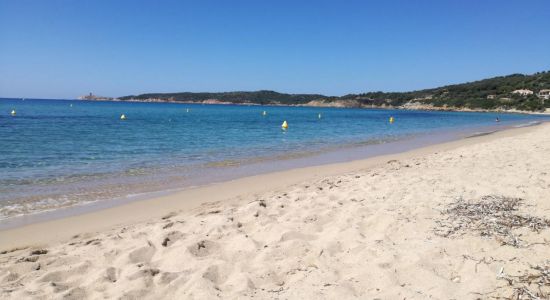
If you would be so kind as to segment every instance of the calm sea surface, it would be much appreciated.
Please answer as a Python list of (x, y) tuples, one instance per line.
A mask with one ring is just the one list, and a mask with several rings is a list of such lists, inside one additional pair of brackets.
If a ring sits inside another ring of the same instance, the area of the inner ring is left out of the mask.
[[(346, 149), (368, 148), (374, 145), (387, 144), (457, 132), (462, 134), (528, 124), (549, 119), (541, 116), (509, 114), (437, 112), (299, 107), (279, 107), (109, 102), (15, 99), (0, 99), (0, 220), (55, 209), (138, 194), (201, 184), (271, 170), (267, 165), (299, 166), (293, 161)], [(280, 128), (284, 119), (289, 123), (289, 129), (284, 131)], [(388, 122), (390, 115), (396, 119), (394, 125)], [(120, 114), (126, 114), (127, 120), (120, 120)], [(497, 115), (502, 122), (495, 123)], [(16, 109), (15, 117), (9, 113)]]

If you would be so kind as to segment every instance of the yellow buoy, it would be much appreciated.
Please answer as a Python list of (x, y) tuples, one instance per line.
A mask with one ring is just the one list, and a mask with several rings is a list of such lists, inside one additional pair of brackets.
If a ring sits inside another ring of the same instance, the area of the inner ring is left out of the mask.
[(262, 116), (266, 116), (267, 114), (266, 110), (265, 112), (264, 110), (262, 113)]
[(12, 110), (11, 113), (12, 116), (15, 116), (16, 115), (16, 111), (14, 110)]
[(281, 126), (283, 130), (286, 130), (288, 128), (288, 124), (286, 120), (282, 123), (282, 125)]
[(125, 114), (123, 114), (120, 116), (120, 120), (125, 120), (126, 118)]
[(389, 119), (389, 123), (392, 124), (394, 123), (394, 118), (392, 115)]

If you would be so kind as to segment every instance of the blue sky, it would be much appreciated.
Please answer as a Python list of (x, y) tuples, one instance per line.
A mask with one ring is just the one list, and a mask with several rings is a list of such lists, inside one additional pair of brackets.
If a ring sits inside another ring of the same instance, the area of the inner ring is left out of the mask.
[(265, 89), (294, 93), (318, 93), (333, 95), (371, 91), (401, 91), (419, 89), (513, 73), (531, 73), (550, 69), (550, 1), (479, 0), (357, 1), (142, 1), (0, 0), (0, 97), (73, 98), (89, 92), (109, 97), (150, 92), (260, 90)]

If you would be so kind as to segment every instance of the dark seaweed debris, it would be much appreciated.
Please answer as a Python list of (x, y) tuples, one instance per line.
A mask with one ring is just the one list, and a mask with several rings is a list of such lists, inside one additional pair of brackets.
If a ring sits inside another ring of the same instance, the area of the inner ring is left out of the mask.
[(542, 266), (533, 266), (521, 275), (515, 276), (505, 274), (501, 268), (501, 270), (498, 276), (499, 279), (507, 281), (509, 286), (513, 288), (513, 292), (508, 299), (527, 299), (529, 300), (550, 299), (550, 261), (548, 261)]
[(550, 220), (532, 216), (520, 214), (518, 210), (523, 203), (523, 199), (492, 195), (487, 195), (476, 201), (465, 201), (461, 198), (450, 204), (442, 213), (446, 218), (436, 221), (437, 226), (434, 230), (437, 235), (445, 237), (449, 237), (474, 233), (484, 237), (493, 237), (502, 243), (502, 245), (509, 245), (515, 247), (520, 247), (525, 246), (519, 235), (515, 234), (513, 231), (520, 228), (527, 228), (537, 233), (546, 228), (550, 227)]

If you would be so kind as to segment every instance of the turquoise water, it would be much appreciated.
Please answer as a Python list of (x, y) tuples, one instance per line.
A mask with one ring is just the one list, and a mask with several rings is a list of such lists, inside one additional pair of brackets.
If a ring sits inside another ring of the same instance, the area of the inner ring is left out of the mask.
[[(1, 219), (95, 201), (127, 196), (133, 194), (206, 183), (223, 169), (226, 174), (245, 166), (252, 170), (257, 162), (277, 162), (349, 147), (360, 147), (449, 131), (478, 131), (484, 128), (505, 127), (549, 119), (541, 116), (510, 114), (441, 112), (323, 108), (179, 104), (42, 100), (0, 99), (0, 215)], [(289, 122), (289, 130), (281, 130), (283, 119)], [(387, 122), (390, 116), (396, 117), (394, 125)], [(127, 120), (120, 120), (120, 114), (126, 114)], [(14, 108), (17, 116), (9, 115)], [(498, 115), (500, 123), (493, 122)], [(261, 116), (264, 109), (268, 115)]]

